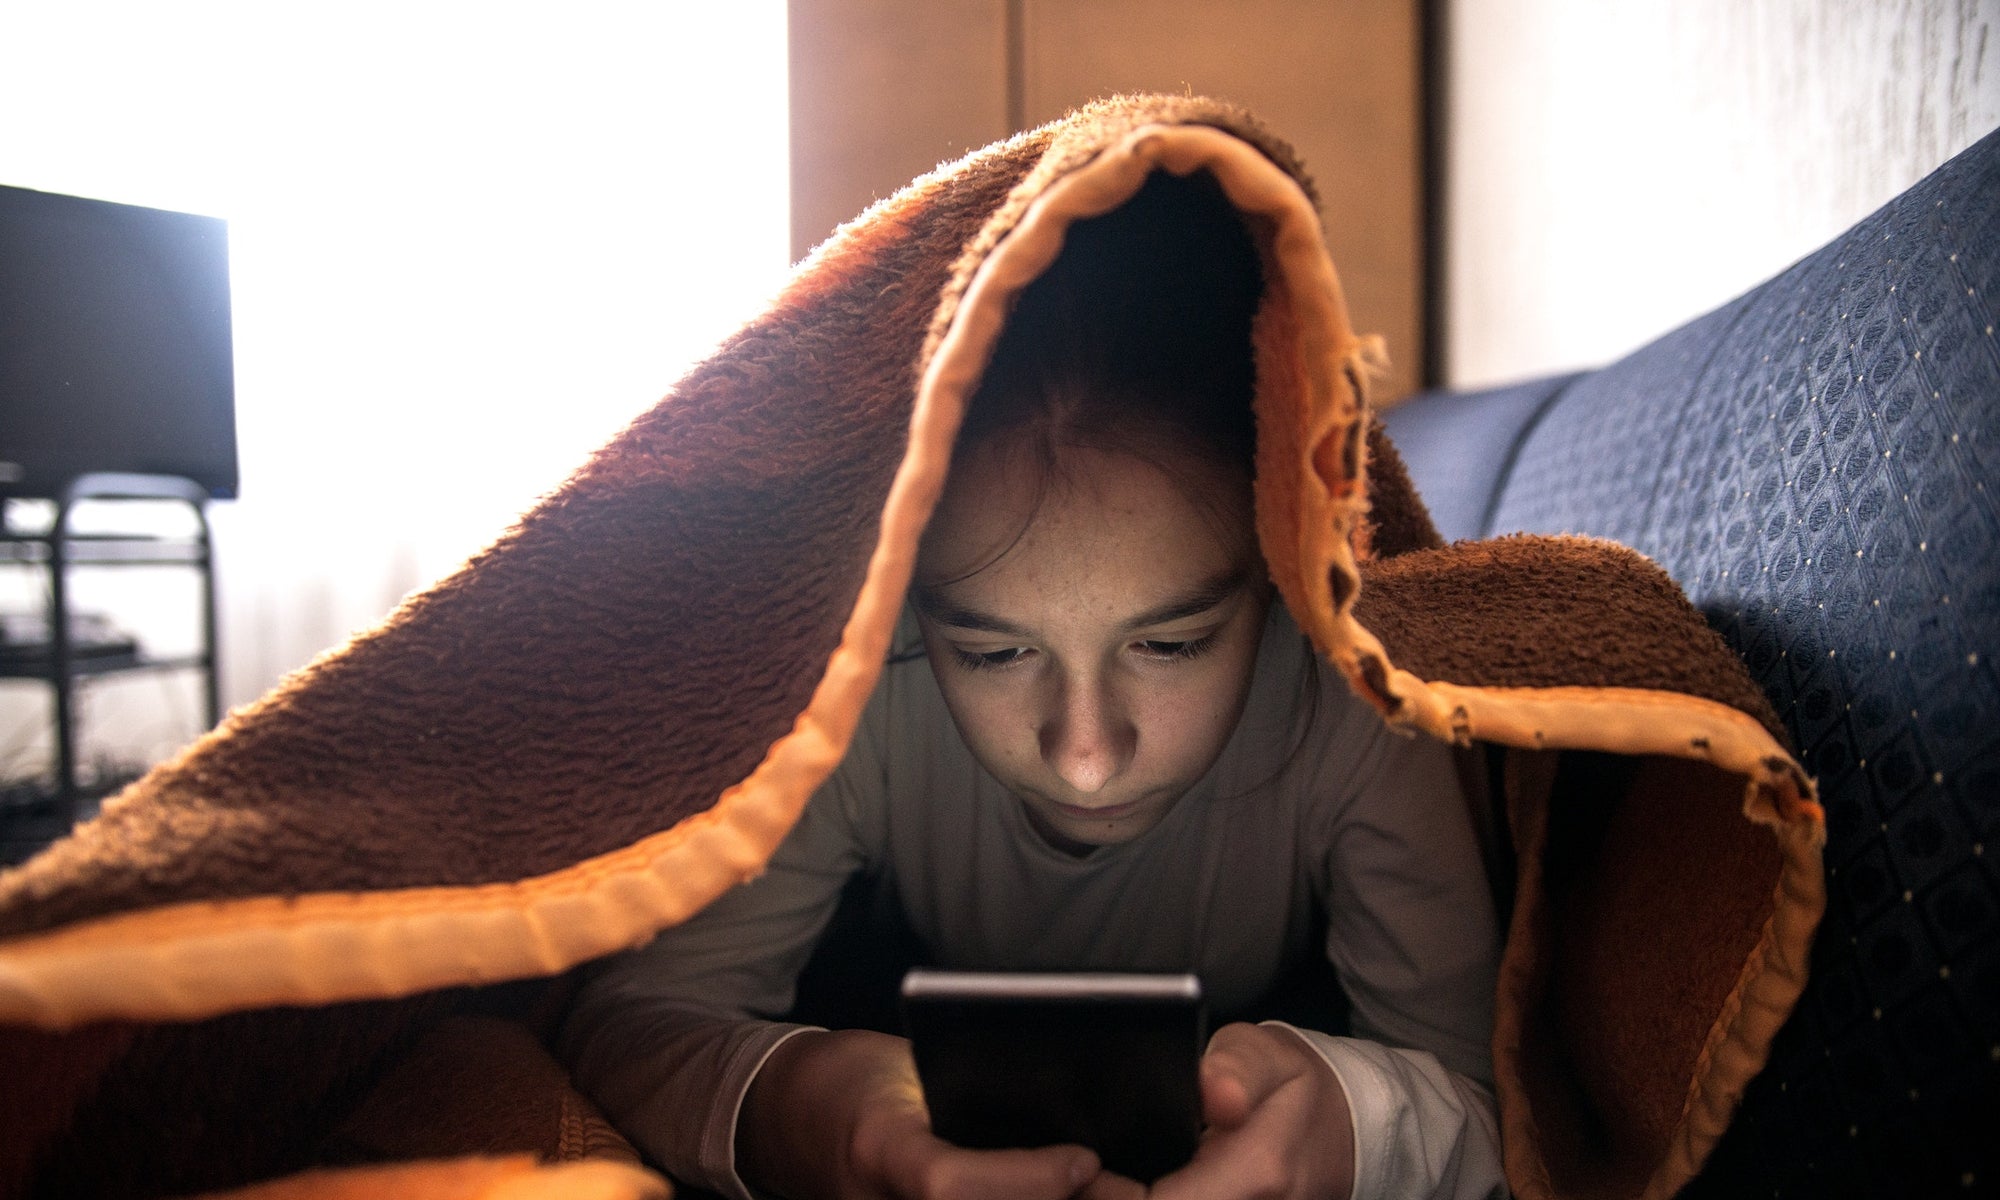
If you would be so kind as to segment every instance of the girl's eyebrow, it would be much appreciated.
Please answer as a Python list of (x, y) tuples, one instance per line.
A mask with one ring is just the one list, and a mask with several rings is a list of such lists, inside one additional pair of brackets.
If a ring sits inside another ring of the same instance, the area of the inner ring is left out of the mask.
[[(1223, 603), (1247, 585), (1248, 570), (1237, 566), (1196, 586), (1185, 594), (1139, 614), (1125, 622), (1124, 629), (1133, 630), (1167, 623), (1203, 614)], [(945, 601), (934, 589), (916, 586), (910, 592), (911, 603), (920, 611), (938, 625), (1028, 640), (1033, 636), (1030, 631), (1001, 617), (974, 608)]]
[(1169, 623), (1203, 614), (1223, 603), (1245, 587), (1249, 577), (1246, 568), (1237, 567), (1211, 578), (1182, 596), (1135, 616), (1126, 623), (1126, 628), (1132, 630)]
[(910, 592), (911, 603), (924, 615), (939, 625), (1027, 640), (1032, 636), (1022, 627), (995, 616), (976, 609), (947, 602), (932, 589), (916, 585)]

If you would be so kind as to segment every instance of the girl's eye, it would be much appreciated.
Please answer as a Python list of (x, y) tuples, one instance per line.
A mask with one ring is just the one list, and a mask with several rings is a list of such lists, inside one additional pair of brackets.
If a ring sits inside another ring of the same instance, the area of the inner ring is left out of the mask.
[(1029, 652), (1024, 648), (1013, 647), (1000, 650), (987, 652), (973, 652), (954, 648), (954, 653), (961, 666), (971, 670), (980, 670), (1004, 667), (1016, 662)]
[(1138, 644), (1144, 655), (1157, 659), (1173, 661), (1183, 661), (1195, 658), (1213, 645), (1216, 635), (1212, 633), (1199, 638), (1186, 640), (1173, 640), (1151, 639)]

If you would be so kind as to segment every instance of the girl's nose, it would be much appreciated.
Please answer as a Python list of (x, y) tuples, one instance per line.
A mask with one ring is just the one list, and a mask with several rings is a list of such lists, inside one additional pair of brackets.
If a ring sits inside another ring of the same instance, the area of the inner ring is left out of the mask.
[(1095, 794), (1129, 766), (1136, 744), (1136, 730), (1121, 706), (1099, 682), (1068, 680), (1040, 731), (1040, 749), (1044, 759), (1060, 778), (1080, 794)]

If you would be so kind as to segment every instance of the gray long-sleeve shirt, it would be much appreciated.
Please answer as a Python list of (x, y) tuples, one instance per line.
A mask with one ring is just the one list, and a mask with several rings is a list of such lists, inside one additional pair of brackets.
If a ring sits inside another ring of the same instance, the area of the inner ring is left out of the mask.
[(849, 878), (861, 870), (888, 873), (912, 926), (942, 966), (986, 969), (1196, 972), (1216, 1010), (1248, 1007), (1306, 954), (1325, 953), (1351, 1001), (1351, 1038), (1294, 1028), (1333, 1068), (1349, 1098), (1356, 1154), (1356, 1197), (1504, 1195), (1488, 1048), (1499, 936), (1486, 876), (1447, 749), (1394, 734), (1309, 649), (1281, 605), (1272, 604), (1244, 717), (1212, 769), (1155, 827), (1132, 841), (1074, 856), (1052, 847), (1032, 828), (1020, 803), (973, 761), (923, 660), (887, 666), (848, 753), (759, 878), (727, 894), (687, 923), (602, 966), (580, 992), (561, 1045), (581, 1085), (645, 1152), (681, 1179), (740, 1198), (751, 1194), (734, 1172), (734, 1130), (742, 1096), (770, 1051), (803, 1028), (777, 1019), (792, 1007), (795, 982)]

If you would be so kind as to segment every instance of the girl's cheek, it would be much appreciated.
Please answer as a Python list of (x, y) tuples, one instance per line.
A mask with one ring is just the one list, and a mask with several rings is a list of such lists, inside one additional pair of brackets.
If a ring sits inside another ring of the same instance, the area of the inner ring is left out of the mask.
[[(996, 750), (1009, 758), (1020, 752), (1014, 743), (1027, 739), (1034, 729), (1033, 717), (1019, 706), (1008, 703), (1003, 696), (985, 695), (965, 698), (961, 706), (969, 729), (965, 731), (969, 740), (990, 751)], [(1010, 738), (1009, 730), (1028, 732)]]

